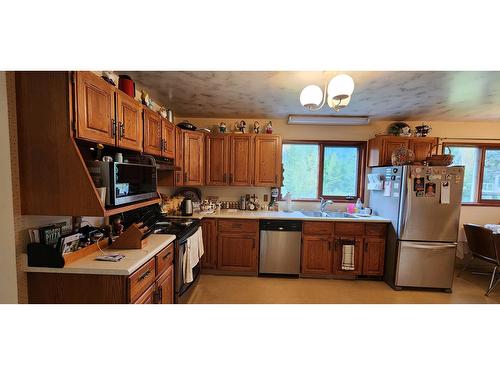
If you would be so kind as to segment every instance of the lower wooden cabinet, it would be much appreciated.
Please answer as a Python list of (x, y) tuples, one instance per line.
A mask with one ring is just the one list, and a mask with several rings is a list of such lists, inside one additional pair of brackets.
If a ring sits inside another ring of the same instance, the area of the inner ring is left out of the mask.
[(173, 265), (169, 265), (171, 266), (161, 275), (160, 275), (155, 283), (155, 299), (156, 299), (155, 303), (164, 304), (174, 304), (174, 280)]
[(203, 241), (204, 247), (204, 254), (201, 260), (202, 269), (216, 269), (217, 265), (217, 219), (203, 219), (201, 224), (202, 228)]
[(155, 285), (151, 285), (140, 297), (133, 302), (133, 304), (154, 304), (155, 302)]
[(258, 235), (247, 233), (218, 233), (218, 260), (217, 269), (222, 271), (245, 272), (258, 272)]
[(319, 236), (304, 235), (302, 239), (301, 271), (302, 274), (320, 275), (326, 275), (332, 273), (333, 241), (330, 236), (325, 236), (317, 235)]
[[(333, 273), (337, 275), (358, 275), (362, 274), (363, 258), (363, 238), (345, 237), (337, 237), (335, 240), (335, 244)], [(353, 258), (353, 269), (344, 269), (343, 248), (346, 244), (347, 246), (354, 245)]]
[(385, 249), (386, 243), (385, 238), (375, 237), (365, 237), (364, 243), (363, 264), (363, 275), (382, 275), (384, 270), (384, 263)]

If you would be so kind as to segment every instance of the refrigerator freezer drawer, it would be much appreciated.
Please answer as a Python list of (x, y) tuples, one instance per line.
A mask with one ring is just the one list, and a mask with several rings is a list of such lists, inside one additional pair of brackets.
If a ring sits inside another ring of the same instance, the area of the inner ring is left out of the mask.
[(409, 287), (441, 288), (446, 289), (451, 288), (453, 280), (456, 248), (456, 243), (416, 242), (404, 241), (400, 241), (398, 245), (398, 257), (395, 282), (396, 286)]

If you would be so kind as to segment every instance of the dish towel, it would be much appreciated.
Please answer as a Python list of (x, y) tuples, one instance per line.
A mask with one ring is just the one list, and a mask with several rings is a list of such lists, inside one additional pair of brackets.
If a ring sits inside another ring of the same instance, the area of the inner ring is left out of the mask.
[(200, 259), (204, 253), (204, 248), (203, 244), (202, 231), (201, 226), (192, 236), (187, 239), (186, 246), (183, 256), (183, 278), (185, 283), (193, 282), (193, 274), (192, 269), (198, 264)]
[(354, 245), (342, 245), (342, 270), (353, 270), (355, 269), (354, 258)]

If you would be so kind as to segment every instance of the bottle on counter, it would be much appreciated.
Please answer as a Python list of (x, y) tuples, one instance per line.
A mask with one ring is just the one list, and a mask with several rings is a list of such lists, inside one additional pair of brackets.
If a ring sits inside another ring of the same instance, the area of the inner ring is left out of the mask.
[(355, 205), (355, 212), (360, 213), (361, 213), (361, 212), (363, 208), (363, 206), (360, 198), (358, 198)]
[(241, 196), (240, 201), (240, 210), (246, 210), (246, 200), (244, 196)]

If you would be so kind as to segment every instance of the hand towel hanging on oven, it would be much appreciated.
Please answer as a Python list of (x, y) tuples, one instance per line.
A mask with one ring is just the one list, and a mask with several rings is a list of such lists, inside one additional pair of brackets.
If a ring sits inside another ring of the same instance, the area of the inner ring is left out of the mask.
[(188, 283), (193, 281), (193, 274), (192, 270), (198, 263), (204, 253), (204, 248), (202, 235), (202, 231), (201, 226), (194, 235), (187, 239), (186, 248), (183, 258), (183, 277), (185, 282)]
[(342, 270), (354, 270), (355, 268), (355, 262), (354, 258), (355, 248), (354, 243), (350, 241), (348, 242), (342, 243)]

